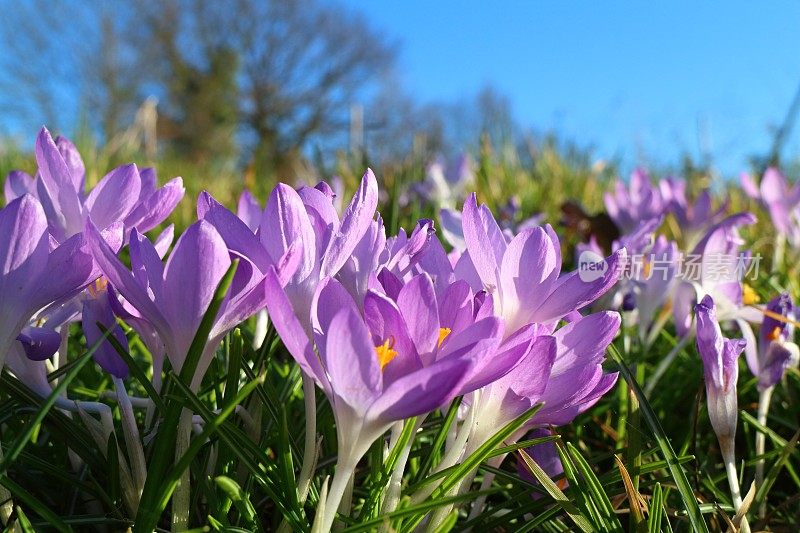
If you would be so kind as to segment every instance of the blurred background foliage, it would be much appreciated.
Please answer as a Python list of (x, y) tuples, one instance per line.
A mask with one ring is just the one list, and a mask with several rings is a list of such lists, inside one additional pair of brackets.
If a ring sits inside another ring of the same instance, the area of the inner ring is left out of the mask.
[[(89, 184), (96, 183), (109, 168), (132, 161), (157, 168), (161, 180), (183, 175), (188, 194), (172, 219), (182, 228), (194, 218), (193, 198), (204, 189), (232, 207), (242, 189), (249, 188), (262, 202), (276, 181), (298, 184), (339, 176), (350, 190), (368, 165), (374, 169), (387, 193), (382, 198), (389, 228), (410, 227), (418, 217), (435, 217), (434, 207), (414, 200), (414, 185), (424, 179), (427, 165), (436, 157), (468, 152), (476, 163), (476, 191), (497, 213), (511, 200), (520, 207), (515, 214), (520, 220), (541, 212), (550, 223), (559, 220), (562, 202), (574, 199), (592, 213), (602, 209), (602, 193), (619, 174), (621, 161), (603, 158), (589, 146), (577, 146), (553, 132), (538, 132), (520, 124), (507, 97), (489, 85), (464, 102), (423, 104), (402, 89), (397, 68), (399, 45), (374, 29), (360, 13), (335, 3), (316, 0), (232, 0), (226, 3), (207, 0), (10, 1), (0, 0), (4, 15), (0, 24), (0, 110), (7, 124), (29, 124), (43, 116), (51, 131), (72, 137), (86, 160)], [(691, 192), (708, 187), (725, 188), (728, 182), (716, 175), (707, 161), (686, 156), (670, 168), (648, 168), (655, 176), (673, 174), (687, 178)], [(35, 170), (31, 150), (35, 129), (22, 139), (0, 135), (0, 174), (13, 169)], [(755, 154), (752, 169), (759, 172), (768, 162), (780, 164), (781, 140), (792, 126), (795, 109), (793, 104), (769, 154)], [(66, 107), (78, 109), (76, 116), (63, 112)], [(744, 204), (734, 197), (734, 207)]]

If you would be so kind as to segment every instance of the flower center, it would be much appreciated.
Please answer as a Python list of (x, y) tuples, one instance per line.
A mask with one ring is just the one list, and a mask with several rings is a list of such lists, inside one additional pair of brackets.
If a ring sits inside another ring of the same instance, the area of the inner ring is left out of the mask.
[(93, 298), (97, 298), (99, 294), (106, 290), (108, 284), (108, 280), (102, 275), (87, 287), (89, 293)]
[(440, 347), (443, 342), (448, 336), (451, 332), (451, 328), (447, 328), (445, 327), (439, 329), (439, 335), (437, 347)]
[(381, 370), (398, 355), (397, 351), (393, 350), (394, 338), (390, 337), (381, 345), (375, 347), (376, 354), (379, 361)]
[(752, 287), (745, 283), (743, 286), (743, 291), (742, 300), (744, 305), (752, 305), (759, 302), (760, 298)]
[(776, 326), (767, 336), (768, 340), (773, 341), (777, 340), (781, 334), (781, 330), (782, 328)]

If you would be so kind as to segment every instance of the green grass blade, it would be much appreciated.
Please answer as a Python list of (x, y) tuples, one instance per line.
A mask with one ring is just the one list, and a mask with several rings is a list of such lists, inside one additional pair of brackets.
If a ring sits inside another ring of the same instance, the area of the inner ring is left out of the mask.
[(614, 346), (610, 344), (609, 349), (612, 358), (619, 366), (619, 371), (628, 383), (639, 402), (639, 409), (642, 417), (646, 422), (658, 444), (667, 463), (674, 482), (680, 495), (689, 520), (694, 531), (702, 533), (709, 531), (683, 468), (677, 460), (674, 450), (659, 421), (642, 390), (632, 375), (620, 354)]

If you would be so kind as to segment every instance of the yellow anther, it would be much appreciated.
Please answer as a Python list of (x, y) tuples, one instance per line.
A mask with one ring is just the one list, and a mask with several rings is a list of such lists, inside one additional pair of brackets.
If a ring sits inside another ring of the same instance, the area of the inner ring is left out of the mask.
[(93, 283), (88, 286), (88, 292), (93, 298), (97, 298), (99, 294), (106, 290), (108, 284), (108, 280), (103, 276), (97, 278)]
[(760, 298), (753, 288), (747, 284), (743, 284), (743, 291), (742, 300), (744, 305), (752, 305), (759, 302)]
[(650, 279), (651, 274), (652, 270), (652, 262), (646, 259), (643, 260), (642, 270), (642, 274), (644, 279)]
[(393, 350), (394, 339), (390, 337), (381, 345), (375, 347), (376, 352), (380, 365), (381, 370), (398, 355), (397, 351)]
[(779, 337), (781, 333), (782, 328), (776, 326), (767, 336), (768, 340), (773, 341), (777, 340)]
[(448, 328), (444, 327), (439, 329), (439, 335), (438, 342), (437, 346), (441, 346), (443, 342), (451, 332), (451, 328)]

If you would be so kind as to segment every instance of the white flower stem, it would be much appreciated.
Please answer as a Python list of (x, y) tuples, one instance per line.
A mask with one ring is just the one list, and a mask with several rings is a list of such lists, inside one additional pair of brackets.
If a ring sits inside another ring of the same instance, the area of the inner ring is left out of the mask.
[[(727, 476), (730, 490), (735, 510), (738, 512), (742, 505), (742, 499), (736, 466), (733, 436), (722, 438), (719, 439), (720, 446)], [(745, 516), (742, 519), (740, 530), (743, 533), (750, 533), (750, 527)]]
[[(765, 452), (765, 441), (766, 437), (765, 433), (761, 431), (757, 431), (755, 438), (755, 452), (758, 458), (756, 465), (755, 481), (757, 489), (761, 487), (764, 477), (765, 460), (763, 456)], [(774, 386), (772, 386), (760, 391), (757, 418), (758, 424), (766, 428), (769, 407)], [(760, 519), (766, 515), (766, 501), (763, 501), (758, 511)]]
[(124, 385), (121, 379), (114, 377), (113, 380), (116, 391), (118, 404), (120, 410), (123, 432), (125, 439), (136, 493), (133, 497), (133, 501), (138, 502), (145, 483), (147, 470), (144, 452), (142, 447), (141, 440), (133, 409), (133, 407)]
[[(424, 416), (419, 416), (412, 432), (412, 437), (405, 445), (399, 456), (387, 488), (386, 495), (382, 508), (382, 513), (384, 514), (395, 511), (400, 500), (403, 474), (406, 467), (414, 440), (413, 435), (415, 435), (421, 426), (425, 418)], [(402, 422), (400, 428), (402, 432)]]
[[(353, 476), (358, 459), (352, 457), (342, 456), (341, 461), (337, 463), (335, 473), (330, 485), (325, 504), (325, 508), (322, 516), (317, 516), (313, 529), (317, 531), (327, 532), (331, 530), (334, 521), (341, 502)], [(318, 527), (317, 522), (321, 520)]]
[[(184, 531), (188, 528), (190, 501), (190, 470), (188, 467), (181, 475), (180, 479), (172, 497), (172, 532), (178, 532)], [(177, 434), (175, 453), (175, 462), (179, 461), (189, 447), (192, 425), (192, 415), (191, 411), (187, 409), (183, 409), (180, 416)]]
[(312, 378), (303, 373), (302, 377), (305, 408), (305, 436), (303, 461), (300, 473), (298, 479), (298, 498), (301, 505), (305, 503), (308, 493), (312, 476), (317, 460), (316, 431), (316, 411), (315, 384)]
[[(462, 456), (466, 447), (467, 440), (472, 432), (475, 418), (475, 401), (470, 406), (464, 421), (458, 430), (453, 442), (452, 446), (447, 449), (444, 456), (438, 465), (432, 469), (432, 473), (436, 473), (446, 469), (454, 465)], [(441, 479), (440, 481), (428, 484), (413, 494), (412, 499), (412, 504), (416, 504), (420, 503), (429, 497), (432, 492), (441, 484)], [(454, 422), (453, 427), (457, 426)]]

